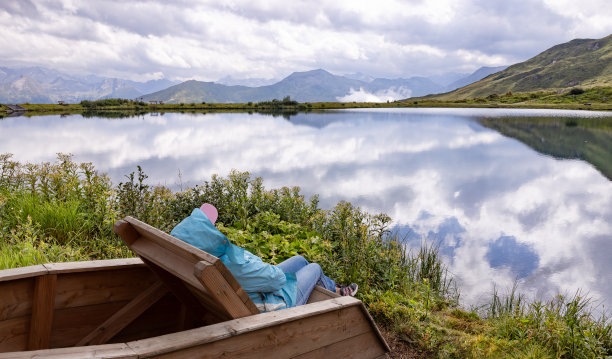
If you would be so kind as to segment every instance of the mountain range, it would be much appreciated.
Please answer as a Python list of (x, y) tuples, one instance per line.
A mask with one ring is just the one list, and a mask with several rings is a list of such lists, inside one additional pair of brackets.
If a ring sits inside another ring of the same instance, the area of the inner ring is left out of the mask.
[(0, 66), (0, 103), (55, 103), (59, 101), (74, 103), (86, 99), (90, 100), (104, 98), (134, 98), (169, 87), (177, 83), (164, 79), (139, 82), (114, 78), (109, 78), (92, 75), (73, 75), (42, 67), (9, 68)]
[(544, 90), (553, 90), (562, 91), (569, 88), (578, 86), (586, 88), (601, 86), (612, 86), (612, 35), (599, 39), (576, 39), (550, 48), (528, 60), (508, 67), (504, 70), (448, 93), (430, 97), (441, 100), (456, 100), (487, 96), (493, 94), (504, 94), (508, 92), (524, 92)]
[[(191, 80), (142, 97), (146, 101), (155, 100), (169, 103), (192, 102), (243, 103), (251, 101), (255, 102), (279, 99), (289, 96), (293, 99), (300, 102), (341, 101), (358, 101), (359, 94), (372, 94), (376, 96), (385, 96), (384, 91), (392, 91), (400, 95), (395, 98), (408, 97), (415, 91), (419, 94), (439, 93), (443, 87), (425, 78), (395, 79), (397, 80), (378, 79), (368, 82), (335, 75), (324, 70), (320, 69), (304, 72), (295, 72), (277, 83), (271, 85), (255, 87), (239, 86), (227, 86), (212, 82), (206, 82)], [(352, 93), (354, 98), (350, 98)]]
[[(220, 103), (269, 101), (275, 98), (279, 99), (289, 96), (293, 99), (302, 102), (329, 101), (368, 101), (377, 102), (438, 93), (451, 90), (467, 82), (475, 81), (493, 72), (499, 71), (500, 68), (482, 68), (472, 74), (449, 73), (430, 78), (422, 77), (413, 77), (406, 79), (396, 79), (374, 78), (360, 73), (343, 76), (335, 75), (321, 69), (302, 72), (296, 72), (275, 83), (269, 84), (270, 80), (260, 79), (249, 79), (243, 80), (226, 77), (216, 82), (206, 82), (191, 80), (180, 83), (164, 79), (141, 82), (91, 75), (85, 76), (73, 75), (42, 67), (9, 68), (0, 66), (0, 103), (54, 103), (58, 101), (64, 101), (68, 103), (106, 98), (142, 99), (146, 101), (163, 101), (168, 103), (213, 102)], [(253, 84), (265, 84), (258, 86)]]
[(265, 86), (251, 87), (239, 85), (229, 86), (213, 82), (205, 82), (192, 80), (184, 82), (154, 93), (143, 96), (144, 101), (163, 101), (167, 103), (192, 103), (197, 102), (236, 103), (257, 102), (283, 98), (288, 95), (294, 100), (301, 102), (331, 102), (340, 101), (345, 102), (358, 101), (377, 102), (444, 92), (456, 88), (466, 81), (476, 81), (494, 72), (498, 71), (503, 68), (482, 68), (475, 72), (450, 83), (437, 83), (426, 77), (417, 77), (392, 79), (378, 78), (373, 79), (364, 74), (356, 74), (345, 76), (334, 75), (322, 69), (300, 72), (295, 72), (277, 83)]

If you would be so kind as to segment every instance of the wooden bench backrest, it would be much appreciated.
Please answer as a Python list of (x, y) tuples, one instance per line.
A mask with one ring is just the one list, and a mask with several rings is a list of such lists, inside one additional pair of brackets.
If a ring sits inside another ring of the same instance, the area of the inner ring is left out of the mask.
[(115, 223), (114, 230), (130, 248), (136, 254), (150, 267), (189, 310), (193, 311), (195, 315), (201, 315), (207, 312), (212, 313), (221, 319), (235, 319), (260, 313), (247, 294), (229, 271), (218, 258), (138, 220), (129, 216)]

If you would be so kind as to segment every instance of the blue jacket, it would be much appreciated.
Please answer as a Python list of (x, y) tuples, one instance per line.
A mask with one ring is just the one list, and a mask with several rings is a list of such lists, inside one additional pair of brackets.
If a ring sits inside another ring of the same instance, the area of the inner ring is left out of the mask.
[(202, 250), (219, 258), (233, 275), (261, 312), (270, 311), (287, 308), (294, 306), (297, 294), (297, 282), (295, 274), (284, 273), (280, 268), (263, 262), (260, 258), (247, 251), (231, 243), (226, 236), (217, 229), (200, 209), (196, 208), (192, 211), (191, 215), (183, 220), (171, 231), (171, 235)]

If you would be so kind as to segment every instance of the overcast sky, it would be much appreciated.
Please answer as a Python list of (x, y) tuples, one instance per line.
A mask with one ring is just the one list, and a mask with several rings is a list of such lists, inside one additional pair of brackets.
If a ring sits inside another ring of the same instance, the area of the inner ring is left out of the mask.
[(599, 38), (612, 34), (612, 7), (609, 0), (380, 0), (374, 1), (342, 0), (241, 0), (231, 1), (151, 0), (132, 1), (72, 0), (0, 0), (0, 66), (40, 65), (68, 72), (88, 73), (143, 81), (162, 77), (179, 80), (194, 79), (212, 81), (225, 77), (280, 79), (293, 72), (322, 68), (336, 74), (359, 73), (388, 78), (437, 75), (446, 72), (470, 72), (481, 66), (507, 65), (525, 60), (554, 45), (576, 38)]

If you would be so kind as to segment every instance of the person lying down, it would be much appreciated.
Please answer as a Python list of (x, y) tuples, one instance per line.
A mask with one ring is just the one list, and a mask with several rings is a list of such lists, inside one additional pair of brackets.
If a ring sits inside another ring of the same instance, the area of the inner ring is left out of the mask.
[(261, 312), (278, 310), (305, 304), (316, 285), (344, 296), (353, 296), (357, 293), (358, 285), (354, 283), (347, 286), (337, 285), (335, 281), (325, 276), (320, 266), (316, 263), (310, 263), (303, 257), (299, 255), (294, 256), (277, 265), (272, 265), (264, 262), (258, 257), (246, 250), (231, 243), (226, 236), (217, 229), (214, 224), (218, 215), (216, 208), (210, 204), (206, 203), (199, 208), (194, 209), (189, 217), (185, 218), (171, 231), (171, 235), (206, 252), (219, 258), (233, 275)]

